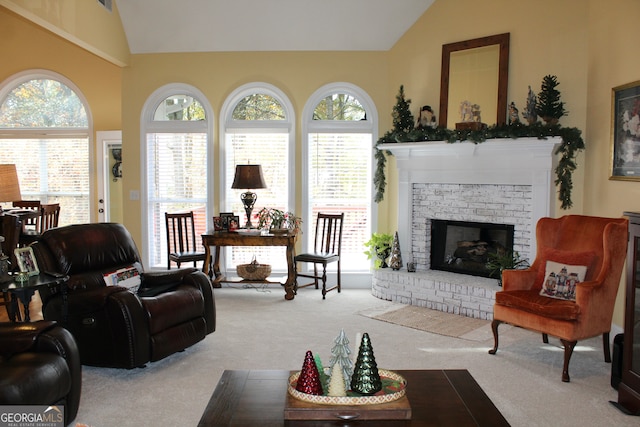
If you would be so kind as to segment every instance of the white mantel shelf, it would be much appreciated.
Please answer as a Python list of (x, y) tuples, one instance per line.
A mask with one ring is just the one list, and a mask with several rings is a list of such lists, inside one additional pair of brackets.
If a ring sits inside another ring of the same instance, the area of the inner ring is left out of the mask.
[[(529, 185), (533, 187), (533, 199), (532, 226), (534, 227), (540, 217), (552, 215), (556, 194), (554, 181), (557, 158), (554, 154), (555, 149), (562, 142), (560, 136), (544, 139), (533, 138), (503, 139), (491, 139), (480, 143), (435, 141), (379, 144), (377, 148), (390, 151), (396, 159), (399, 186), (397, 190), (398, 204), (398, 233), (402, 253), (408, 254), (411, 236), (412, 212), (412, 189), (414, 184), (421, 183), (494, 184)], [(395, 190), (389, 188), (387, 195)]]

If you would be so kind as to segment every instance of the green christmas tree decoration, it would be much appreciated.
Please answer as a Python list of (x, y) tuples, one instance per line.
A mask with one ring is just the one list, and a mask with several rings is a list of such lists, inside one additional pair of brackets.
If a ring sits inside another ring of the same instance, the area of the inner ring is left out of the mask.
[[(376, 146), (381, 143), (388, 142), (400, 142), (408, 140), (408, 136), (414, 128), (414, 117), (410, 109), (411, 100), (405, 98), (404, 88), (402, 84), (396, 97), (396, 104), (392, 110), (392, 117), (393, 129), (387, 132), (376, 142)], [(374, 156), (376, 160), (376, 171), (374, 175), (374, 184), (377, 191), (374, 197), (375, 202), (380, 203), (383, 199), (386, 186), (386, 176), (384, 171), (386, 163), (386, 155), (391, 153), (386, 150), (382, 150), (376, 149)]]
[(314, 361), (319, 374), (320, 381), (324, 390), (326, 387), (324, 386), (328, 385), (329, 378), (326, 373), (319, 355), (315, 354), (314, 357)]
[(317, 395), (323, 395), (323, 389), (316, 364), (313, 355), (311, 351), (307, 351), (304, 360), (301, 372), (296, 385), (296, 390), (306, 394)]
[(351, 351), (348, 345), (349, 341), (343, 329), (342, 328), (340, 333), (334, 340), (334, 345), (331, 350), (332, 356), (329, 362), (331, 373), (338, 365), (342, 372), (341, 374), (344, 381), (345, 390), (350, 390), (350, 381), (353, 370), (353, 363), (350, 357)]
[(368, 333), (364, 333), (362, 339), (351, 380), (351, 390), (363, 395), (373, 395), (382, 389), (382, 382), (379, 374), (370, 339)]
[(542, 81), (541, 90), (538, 95), (536, 105), (536, 113), (548, 124), (556, 124), (560, 118), (566, 114), (564, 107), (564, 103), (560, 101), (560, 93), (556, 88), (559, 84), (556, 76), (550, 75), (546, 75)]
[(413, 130), (414, 126), (414, 117), (410, 110), (411, 100), (405, 98), (404, 88), (402, 84), (396, 97), (396, 104), (392, 109), (393, 127), (396, 141), (400, 142), (406, 139), (407, 134)]

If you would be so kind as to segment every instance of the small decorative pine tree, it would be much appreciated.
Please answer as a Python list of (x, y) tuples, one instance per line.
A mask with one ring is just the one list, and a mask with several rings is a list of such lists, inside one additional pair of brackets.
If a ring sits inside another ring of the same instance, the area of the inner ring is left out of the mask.
[(319, 374), (320, 381), (323, 387), (324, 390), (328, 384), (329, 378), (327, 375), (323, 366), (323, 364), (319, 355), (315, 354), (314, 357), (314, 361)]
[(402, 84), (396, 97), (397, 102), (393, 109), (392, 115), (393, 119), (393, 131), (395, 134), (395, 139), (400, 142), (405, 139), (406, 135), (414, 128), (414, 118), (410, 110), (411, 99), (405, 99), (404, 88)]
[(353, 370), (353, 364), (350, 357), (351, 351), (348, 346), (349, 342), (343, 328), (340, 333), (334, 340), (334, 345), (331, 350), (332, 356), (329, 363), (332, 373), (337, 364), (340, 367), (344, 381), (344, 386), (346, 390), (350, 390), (350, 380)]
[(372, 395), (381, 390), (382, 384), (368, 333), (364, 333), (362, 339), (355, 365), (351, 381), (351, 390), (363, 395)]
[(331, 374), (330, 381), (328, 387), (328, 396), (336, 396), (334, 397), (346, 396), (345, 378), (344, 378), (342, 369), (340, 365), (335, 364), (331, 370)]
[(323, 388), (319, 376), (319, 374), (312, 352), (307, 350), (300, 375), (296, 385), (296, 390), (306, 394), (317, 395), (323, 395)]
[[(411, 100), (405, 99), (404, 88), (402, 84), (396, 97), (396, 105), (392, 108), (393, 129), (385, 133), (375, 144), (387, 142), (400, 142), (405, 141), (408, 134), (413, 130), (414, 122), (414, 117), (410, 110)], [(390, 152), (377, 149), (375, 153), (376, 165), (376, 171), (374, 175), (374, 185), (377, 190), (373, 200), (378, 203), (383, 200), (386, 183), (385, 171), (386, 159), (386, 154), (391, 154)]]
[(525, 112), (523, 112), (524, 118), (530, 126), (537, 122), (538, 116), (536, 110), (536, 105), (537, 99), (535, 94), (531, 87), (532, 86), (528, 86), (528, 93)]
[(548, 75), (543, 78), (540, 92), (539, 92), (536, 105), (536, 112), (548, 124), (556, 124), (559, 118), (566, 114), (564, 107), (564, 103), (560, 101), (560, 93), (556, 88), (559, 84), (556, 76)]

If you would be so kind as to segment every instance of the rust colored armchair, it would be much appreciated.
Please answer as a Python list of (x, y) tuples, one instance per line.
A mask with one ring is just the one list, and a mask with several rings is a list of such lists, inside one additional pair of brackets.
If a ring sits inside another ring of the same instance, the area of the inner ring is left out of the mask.
[(537, 243), (536, 259), (528, 270), (504, 270), (503, 275), (503, 290), (496, 293), (492, 326), (495, 347), (488, 352), (495, 355), (498, 348), (498, 326), (503, 322), (542, 333), (544, 342), (548, 344), (548, 335), (558, 337), (564, 346), (564, 360), (562, 381), (569, 382), (568, 366), (575, 345), (580, 340), (602, 335), (605, 362), (610, 363), (609, 335), (616, 296), (626, 256), (628, 220), (624, 218), (608, 218), (574, 215), (568, 215), (557, 219), (543, 218), (538, 222), (536, 231)]

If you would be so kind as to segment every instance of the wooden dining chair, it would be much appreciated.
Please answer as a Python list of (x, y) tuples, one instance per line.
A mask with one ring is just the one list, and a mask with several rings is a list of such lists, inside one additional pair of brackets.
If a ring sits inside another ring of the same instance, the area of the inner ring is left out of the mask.
[(19, 241), (20, 246), (27, 246), (39, 239), (42, 234), (49, 229), (54, 228), (58, 226), (60, 210), (60, 205), (56, 203), (54, 204), (40, 204), (38, 214), (35, 218), (25, 218), (23, 221), (23, 226)]
[[(295, 274), (295, 290), (314, 285), (317, 290), (319, 287), (319, 281), (322, 281), (322, 296), (324, 300), (327, 293), (335, 289), (341, 293), (341, 246), (343, 229), (344, 213), (336, 214), (328, 214), (318, 213), (316, 227), (313, 252), (299, 254), (294, 258)], [(335, 286), (327, 289), (326, 285), (327, 279), (327, 265), (337, 261), (337, 282)], [(313, 263), (313, 274), (309, 273), (302, 273), (298, 272), (297, 263)], [(313, 282), (302, 285), (298, 285), (298, 277), (303, 277), (312, 278)], [(318, 275), (318, 265), (322, 265), (322, 274)]]
[(197, 261), (205, 261), (205, 256), (204, 247), (197, 251), (193, 210), (185, 213), (165, 213), (167, 240), (168, 264), (168, 269), (171, 269), (171, 262), (175, 262), (179, 269), (182, 262), (193, 262), (195, 267), (197, 267)]

